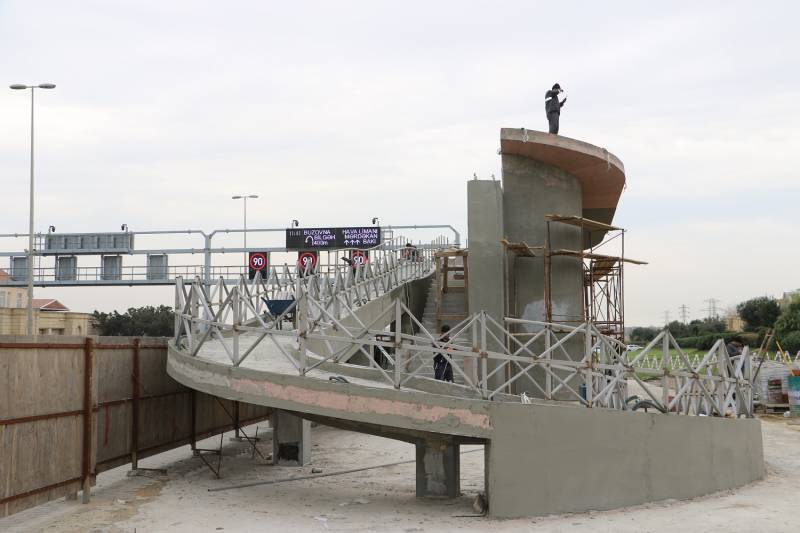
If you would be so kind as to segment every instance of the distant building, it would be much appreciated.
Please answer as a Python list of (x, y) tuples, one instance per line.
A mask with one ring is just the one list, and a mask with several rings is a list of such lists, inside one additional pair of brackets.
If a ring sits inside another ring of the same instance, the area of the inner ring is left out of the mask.
[(782, 298), (778, 301), (782, 309), (790, 304), (793, 299), (800, 297), (800, 288), (792, 291), (784, 292)]
[[(81, 336), (89, 334), (91, 314), (72, 312), (58, 300), (52, 299), (39, 299), (33, 298), (34, 316), (34, 331), (39, 335), (74, 335)], [(23, 287), (10, 287), (0, 285), (0, 335), (25, 335), (27, 331), (27, 289)], [(9, 274), (4, 270), (0, 269), (0, 282), (9, 279)]]
[(735, 314), (730, 314), (724, 317), (725, 322), (727, 331), (740, 332), (744, 330), (744, 322), (739, 315), (734, 313)]

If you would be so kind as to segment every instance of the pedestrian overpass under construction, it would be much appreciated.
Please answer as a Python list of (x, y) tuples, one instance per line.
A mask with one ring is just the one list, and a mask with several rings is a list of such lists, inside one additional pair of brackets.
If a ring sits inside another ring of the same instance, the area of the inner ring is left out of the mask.
[[(503, 181), (468, 181), (469, 246), (466, 251), (441, 240), (419, 248), (414, 254), (392, 245), (373, 248), (368, 265), (319, 264), (314, 270), (273, 266), (251, 278), (176, 277), (175, 337), (170, 346), (167, 372), (182, 384), (216, 396), (274, 408), (273, 459), (280, 464), (302, 464), (309, 460), (309, 421), (406, 441), (417, 446), (417, 495), (456, 496), (459, 492), (459, 445), (474, 442), (485, 446), (486, 491), (491, 515), (509, 517), (605, 509), (663, 499), (692, 497), (749, 483), (764, 476), (760, 423), (753, 417), (752, 359), (749, 352), (730, 357), (721, 339), (700, 361), (690, 362), (666, 330), (635, 356), (624, 345), (622, 269), (631, 260), (606, 252), (610, 233), (622, 230), (610, 225), (626, 179), (622, 163), (606, 150), (563, 137), (524, 130), (501, 130)], [(438, 381), (431, 376), (431, 359), (440, 352), (453, 367), (454, 383)], [(447, 339), (437, 332), (445, 320), (452, 328)], [(601, 294), (591, 291), (595, 283), (607, 283)]]

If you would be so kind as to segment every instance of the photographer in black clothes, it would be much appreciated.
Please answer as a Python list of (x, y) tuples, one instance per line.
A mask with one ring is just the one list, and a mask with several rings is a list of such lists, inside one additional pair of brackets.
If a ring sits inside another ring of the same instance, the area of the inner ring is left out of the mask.
[(560, 111), (566, 102), (566, 97), (560, 102), (557, 95), (564, 92), (563, 91), (558, 83), (553, 85), (552, 89), (547, 91), (545, 97), (545, 108), (549, 126), (549, 133), (554, 134), (558, 134), (559, 128)]

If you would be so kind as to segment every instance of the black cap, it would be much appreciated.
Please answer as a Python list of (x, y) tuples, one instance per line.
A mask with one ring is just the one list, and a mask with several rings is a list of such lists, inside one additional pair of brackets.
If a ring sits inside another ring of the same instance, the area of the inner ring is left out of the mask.
[(552, 90), (556, 90), (556, 89), (560, 90), (561, 88), (560, 84), (557, 83), (553, 85)]

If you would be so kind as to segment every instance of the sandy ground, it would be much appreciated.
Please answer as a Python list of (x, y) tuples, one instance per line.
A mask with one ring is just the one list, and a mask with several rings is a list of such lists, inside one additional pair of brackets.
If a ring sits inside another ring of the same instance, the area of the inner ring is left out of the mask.
[[(497, 520), (473, 516), (472, 499), (483, 487), (483, 455), (481, 447), (462, 447), (462, 496), (455, 500), (417, 500), (414, 495), (414, 463), (331, 477), (215, 492), (206, 489), (256, 480), (278, 479), (311, 473), (311, 466), (299, 468), (267, 466), (257, 457), (253, 460), (246, 443), (229, 442), (226, 434), (221, 479), (216, 479), (198, 458), (193, 458), (186, 447), (141, 462), (143, 467), (168, 469), (166, 475), (127, 477), (125, 467), (101, 475), (90, 505), (60, 500), (0, 520), (0, 531), (128, 532), (269, 531), (385, 531), (414, 532), (457, 531), (516, 531), (671, 532), (684, 530), (732, 532), (798, 532), (797, 491), (800, 480), (800, 426), (790, 426), (780, 417), (763, 418), (764, 446), (769, 475), (765, 480), (737, 490), (688, 501), (670, 501), (611, 511), (511, 520)], [(314, 428), (313, 464), (325, 473), (414, 459), (414, 448), (409, 444), (322, 427)], [(268, 437), (259, 444), (266, 456), (272, 447)], [(203, 442), (204, 448), (219, 445), (219, 438)]]

